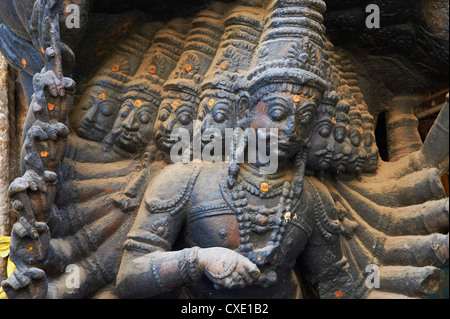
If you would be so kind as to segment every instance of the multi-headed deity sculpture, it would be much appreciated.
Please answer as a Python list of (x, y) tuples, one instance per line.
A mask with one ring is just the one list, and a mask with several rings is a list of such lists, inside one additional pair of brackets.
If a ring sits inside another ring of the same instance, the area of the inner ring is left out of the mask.
[[(333, 45), (325, 24), (333, 19), (334, 5), (328, 17), (326, 0), (258, 0), (214, 1), (183, 16), (157, 19), (151, 15), (135, 15), (119, 37), (112, 32), (108, 53), (95, 57), (96, 67), (77, 73), (79, 64), (93, 65), (89, 61), (77, 60), (92, 27), (88, 19), (102, 19), (93, 12), (79, 28), (83, 35), (68, 41), (74, 30), (66, 30), (61, 16), (69, 2), (80, 7), (84, 16), (89, 11), (86, 0), (58, 1), (28, 0), (19, 5), (13, 0), (2, 3), (1, 11), (17, 13), (18, 21), (0, 15), (2, 52), (19, 73), (30, 105), (24, 126), (21, 160), (22, 175), (14, 178), (8, 191), (17, 219), (11, 229), (10, 262), (16, 268), (1, 284), (7, 298), (240, 298), (387, 298), (420, 297), (433, 292), (439, 282), (440, 267), (448, 265), (448, 202), (439, 178), (448, 168), (448, 100), (422, 147), (394, 162), (382, 161), (375, 132), (378, 114), (376, 92), (367, 92), (366, 76), (349, 48)], [(370, 266), (381, 270), (380, 287), (367, 285)], [(78, 287), (67, 287), (74, 266), (78, 271)], [(275, 171), (268, 172), (267, 156), (276, 163)]]

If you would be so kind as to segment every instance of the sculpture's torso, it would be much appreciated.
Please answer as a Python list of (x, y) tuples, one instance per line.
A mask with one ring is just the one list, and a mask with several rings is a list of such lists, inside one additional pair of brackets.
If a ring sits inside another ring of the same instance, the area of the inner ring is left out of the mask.
[[(249, 212), (248, 216), (239, 216), (236, 210), (240, 200), (233, 200), (233, 191), (226, 186), (227, 170), (227, 164), (203, 164), (191, 194), (190, 200), (185, 208), (186, 214), (186, 237), (189, 247), (197, 246), (202, 248), (221, 247), (239, 251), (244, 236), (249, 235), (248, 244), (252, 244), (252, 251), (264, 250), (268, 245), (276, 224), (277, 215), (275, 211), (281, 197), (280, 190), (284, 181), (289, 180), (291, 174), (287, 173), (277, 180), (270, 180), (275, 186), (271, 198), (261, 198), (252, 194), (244, 187), (242, 191), (246, 193), (247, 208)], [(245, 289), (225, 290), (217, 291), (207, 279), (193, 285), (194, 289), (188, 289), (194, 298), (236, 298), (240, 296), (248, 298), (267, 296), (267, 289), (272, 290), (274, 298), (297, 298), (301, 296), (299, 279), (292, 269), (306, 244), (312, 231), (312, 227), (309, 217), (310, 213), (302, 204), (303, 198), (295, 204), (295, 211), (291, 211), (291, 218), (282, 236), (280, 246), (266, 261), (262, 261), (260, 268), (263, 274), (259, 283)], [(277, 274), (275, 279), (273, 271)]]

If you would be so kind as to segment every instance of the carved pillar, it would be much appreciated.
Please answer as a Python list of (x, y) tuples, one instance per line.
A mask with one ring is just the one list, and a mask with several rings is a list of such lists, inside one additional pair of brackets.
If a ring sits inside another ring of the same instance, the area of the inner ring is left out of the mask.
[(389, 114), (387, 119), (388, 137), (388, 143), (389, 161), (397, 161), (402, 157), (408, 155), (413, 152), (420, 150), (422, 146), (422, 141), (418, 129), (418, 120), (414, 113), (414, 108), (423, 100), (423, 96), (400, 96), (393, 99)]

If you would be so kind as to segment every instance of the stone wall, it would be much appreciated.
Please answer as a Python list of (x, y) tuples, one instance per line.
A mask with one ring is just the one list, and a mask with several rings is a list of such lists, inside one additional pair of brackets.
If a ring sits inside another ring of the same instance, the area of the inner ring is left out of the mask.
[[(0, 54), (0, 235), (9, 235), (9, 230), (10, 226), (9, 221), (9, 203), (7, 195), (7, 191), (9, 184), (9, 116), (8, 71), (8, 65), (5, 59)], [(0, 259), (0, 279), (2, 279), (4, 273), (5, 261)]]

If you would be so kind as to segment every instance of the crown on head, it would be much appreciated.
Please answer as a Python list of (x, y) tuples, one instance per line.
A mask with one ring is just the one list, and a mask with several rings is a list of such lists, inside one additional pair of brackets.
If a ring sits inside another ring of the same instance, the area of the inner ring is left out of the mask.
[(250, 94), (254, 93), (258, 88), (267, 84), (289, 82), (294, 84), (310, 86), (316, 88), (322, 92), (326, 89), (329, 65), (325, 64), (324, 54), (326, 46), (324, 41), (325, 33), (325, 28), (322, 24), (323, 20), (322, 13), (327, 9), (323, 0), (275, 0), (270, 7), (268, 15), (266, 19), (265, 28), (248, 76)]

